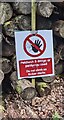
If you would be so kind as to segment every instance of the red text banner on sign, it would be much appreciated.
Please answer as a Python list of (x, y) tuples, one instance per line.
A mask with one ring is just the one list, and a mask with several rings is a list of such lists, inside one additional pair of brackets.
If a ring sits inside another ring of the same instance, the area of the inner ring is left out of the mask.
[(27, 76), (31, 77), (29, 76), (35, 76), (33, 77), (40, 75), (38, 76), (43, 76), (48, 74), (52, 74), (52, 70), (53, 72), (52, 67), (52, 58), (45, 58), (41, 59), (43, 58), (39, 59), (27, 60), (23, 60), (19, 61), (19, 65), (20, 77), (29, 77)]

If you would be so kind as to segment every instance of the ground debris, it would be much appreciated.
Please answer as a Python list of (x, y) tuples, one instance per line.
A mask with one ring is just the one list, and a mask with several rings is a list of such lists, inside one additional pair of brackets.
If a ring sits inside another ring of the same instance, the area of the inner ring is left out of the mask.
[[(64, 92), (63, 85), (64, 87), (63, 79), (58, 77), (57, 77), (53, 83), (51, 83), (51, 89), (52, 87), (51, 92), (49, 95), (45, 95), (42, 97), (38, 97), (38, 96), (33, 98), (32, 100), (23, 100), (20, 95), (16, 94), (18, 93), (13, 94), (11, 93), (8, 95), (7, 96), (5, 99), (5, 104), (6, 110), (4, 114), (4, 116), (11, 118), (24, 118), (28, 119), (33, 118), (39, 119), (46, 118), (52, 118), (52, 117), (55, 112), (55, 111), (61, 116), (63, 116), (64, 112), (63, 107), (63, 90)], [(59, 84), (58, 82), (59, 80)]]

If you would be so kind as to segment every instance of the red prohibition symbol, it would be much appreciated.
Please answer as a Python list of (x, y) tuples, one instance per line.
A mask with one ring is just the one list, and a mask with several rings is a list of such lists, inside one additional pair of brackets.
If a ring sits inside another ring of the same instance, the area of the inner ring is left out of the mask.
[[(39, 34), (32, 34), (28, 35), (24, 41), (24, 50), (26, 54), (32, 57), (37, 57), (43, 54), (46, 48), (46, 43), (44, 38)], [(32, 40), (31, 42), (31, 37), (34, 37), (32, 36), (37, 36), (39, 38), (43, 41), (43, 49), (42, 50), (34, 43), (33, 42)], [(30, 53), (27, 49), (26, 47), (26, 43), (27, 41), (34, 47), (39, 51), (39, 53), (35, 55)]]

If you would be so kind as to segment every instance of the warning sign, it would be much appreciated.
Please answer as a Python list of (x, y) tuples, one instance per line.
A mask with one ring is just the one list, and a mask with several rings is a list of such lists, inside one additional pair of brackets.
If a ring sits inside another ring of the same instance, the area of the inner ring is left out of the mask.
[(18, 79), (25, 78), (41, 77), (45, 76), (49, 76), (54, 75), (54, 64), (53, 49), (53, 43), (52, 30), (37, 30), (39, 31), (35, 34), (31, 34), (33, 33), (30, 31), (19, 31), (15, 32), (15, 36), (16, 48), (17, 64), (18, 75)]
[[(27, 55), (31, 56), (32, 57), (37, 57), (44, 53), (44, 52), (46, 48), (46, 43), (44, 38), (39, 34), (30, 34), (29, 37), (28, 35), (24, 41), (24, 49)], [(28, 47), (27, 46), (29, 43), (32, 48), (32, 54), (30, 51)]]

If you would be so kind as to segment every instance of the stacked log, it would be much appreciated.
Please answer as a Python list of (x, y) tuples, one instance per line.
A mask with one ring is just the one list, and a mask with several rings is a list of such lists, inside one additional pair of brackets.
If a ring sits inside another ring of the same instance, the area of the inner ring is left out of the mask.
[(60, 20), (56, 21), (53, 25), (53, 29), (55, 34), (60, 37), (64, 38), (64, 20)]
[(50, 2), (39, 2), (38, 5), (38, 12), (44, 17), (49, 18), (51, 15), (54, 9), (54, 5)]
[(31, 13), (31, 3), (29, 2), (30, 3), (26, 2), (27, 3), (21, 2), (16, 2), (12, 4), (13, 8), (16, 12), (18, 14), (25, 14), (26, 15)]
[(9, 3), (0, 3), (0, 24), (4, 24), (3, 23), (11, 18), (13, 14), (13, 12), (12, 8)]
[(30, 22), (30, 16), (20, 15), (16, 17), (15, 16), (12, 20), (11, 18), (11, 21), (5, 22), (4, 27), (4, 32), (7, 36), (14, 37), (14, 31), (17, 30), (30, 30), (31, 29)]
[[(20, 2), (12, 2), (14, 3), (9, 4), (11, 3), (0, 3), (1, 9), (0, 11), (3, 11), (0, 15), (3, 17), (1, 17), (0, 18), (1, 18), (5, 21), (2, 22), (3, 26), (2, 35), (3, 36), (2, 45), (2, 56), (6, 59), (10, 60), (10, 66), (6, 62), (6, 66), (10, 67), (9, 71), (8, 72), (4, 72), (4, 74), (7, 74), (11, 72), (14, 73), (14, 69), (16, 71), (17, 69), (16, 64), (17, 60), (16, 62), (15, 44), (14, 31), (17, 30), (31, 30), (31, 16), (30, 18), (31, 12), (31, 3), (29, 2), (24, 3)], [(54, 18), (55, 15), (59, 13), (59, 15), (61, 11), (62, 13), (60, 16), (62, 16), (61, 18), (63, 18), (63, 11), (62, 12), (63, 7), (62, 7), (62, 3), (61, 3), (58, 5), (57, 3), (45, 2), (39, 2), (36, 4), (37, 8), (37, 29), (52, 29), (54, 32), (54, 55), (55, 69), (55, 73), (57, 74), (61, 74), (64, 70), (63, 63), (64, 57), (63, 52), (64, 54), (63, 50), (64, 52), (64, 47), (62, 46), (60, 44), (64, 44), (64, 20), (62, 19), (59, 20), (58, 16), (60, 15), (57, 16), (57, 21), (56, 18)], [(48, 79), (48, 82), (53, 81), (53, 78), (49, 77), (46, 77), (42, 79), (47, 82)], [(60, 12), (56, 10), (60, 9)], [(4, 7), (5, 9), (5, 14), (4, 12)], [(6, 70), (6, 67), (3, 69)], [(5, 20), (4, 18), (5, 15)], [(60, 47), (60, 46), (61, 46), (61, 50)], [(63, 67), (58, 67), (61, 66)], [(59, 7), (60, 5), (61, 7)], [(3, 16), (2, 15), (3, 13)], [(60, 43), (59, 42), (60, 40)], [(58, 70), (59, 69), (61, 70)]]
[(0, 66), (2, 63), (2, 72), (3, 70), (4, 74), (8, 74), (12, 69), (12, 64), (11, 66), (10, 60), (6, 59), (7, 58), (3, 58), (1, 59), (0, 57)]
[(31, 82), (25, 79), (19, 80), (18, 80), (16, 71), (15, 71), (11, 74), (10, 78), (12, 82), (11, 83), (12, 86), (14, 90), (16, 90), (20, 95), (21, 93), (22, 98), (27, 100), (28, 98), (28, 100), (31, 99), (36, 96), (36, 91), (34, 87)]
[[(25, 2), (27, 3), (17, 2), (19, 3), (12, 2), (14, 3), (9, 4), (11, 3), (0, 3), (1, 8), (0, 12), (1, 11), (3, 10), (2, 14), (0, 14), (2, 17), (0, 17), (1, 18), (4, 20), (2, 24), (3, 24), (3, 34), (2, 49), (2, 53), (3, 57), (10, 58), (12, 65), (13, 68), (14, 69), (9, 71), (13, 72), (13, 70), (16, 70), (16, 60), (14, 56), (15, 56), (15, 48), (14, 31), (17, 30), (31, 30), (31, 22), (30, 18), (31, 12), (31, 3)], [(57, 19), (56, 21), (56, 17), (53, 21), (54, 15), (58, 13), (57, 12), (55, 13), (55, 8), (58, 8), (63, 9), (62, 6), (62, 3), (61, 3), (58, 5), (57, 3), (45, 2), (38, 2), (37, 5), (37, 29), (52, 29), (54, 32), (54, 47), (55, 57), (54, 55), (55, 59), (55, 70), (60, 62), (60, 60), (63, 65), (63, 59), (64, 61), (63, 55), (64, 47), (61, 48), (63, 49), (58, 52), (59, 47), (60, 45), (58, 43), (58, 39), (59, 39), (61, 44), (63, 44), (64, 43), (63, 38), (64, 40), (64, 20), (62, 19), (58, 20)], [(5, 8), (5, 14), (3, 8)], [(61, 70), (63, 73), (64, 69)], [(63, 19), (63, 14), (62, 13), (62, 17)], [(62, 9), (61, 11), (63, 12)], [(5, 15), (5, 20), (4, 18)], [(61, 7), (59, 7), (60, 5)], [(61, 40), (62, 38), (62, 42)], [(3, 13), (3, 16), (2, 15)], [(58, 19), (58, 16), (57, 18)]]
[[(32, 79), (26, 79), (19, 81), (18, 82), (17, 73), (17, 66), (15, 46), (15, 40), (14, 31), (19, 30), (23, 31), (27, 30), (31, 30), (31, 3), (29, 2), (21, 3), (23, 2), (3, 3), (4, 2), (0, 3), (0, 24), (2, 24), (2, 32), (0, 32), (0, 47), (2, 44), (2, 58), (0, 57), (0, 85), (2, 82), (7, 84), (3, 84), (3, 88), (7, 88), (9, 82), (14, 92), (16, 92), (16, 94), (21, 95), (21, 96), (24, 100), (26, 99), (30, 99), (30, 100), (37, 95), (42, 96), (42, 97), (47, 95), (49, 94), (51, 89), (49, 84), (53, 83), (54, 80), (55, 82), (56, 76), (39, 78), (37, 79), (36, 77), (36, 88), (34, 88), (30, 81)], [(54, 2), (53, 3), (49, 2), (39, 2), (36, 4), (37, 8), (37, 14), (36, 12), (37, 17), (36, 30), (48, 30), (52, 29), (53, 31), (53, 37), (54, 57), (55, 75), (57, 75), (58, 77), (59, 74), (64, 78), (62, 75), (64, 74), (64, 2), (59, 2), (59, 4)], [(44, 87), (42, 83), (43, 82), (47, 85)], [(36, 89), (37, 87), (38, 94), (36, 94)], [(1, 57), (1, 46), (0, 48), (0, 55)], [(3, 93), (5, 93), (5, 89), (3, 89)], [(42, 111), (40, 115), (40, 112), (39, 115), (41, 118)], [(2, 67), (1, 65), (2, 63)], [(40, 84), (39, 82), (40, 80)], [(8, 79), (8, 82), (7, 81)]]

